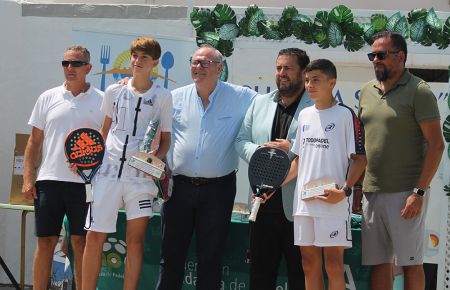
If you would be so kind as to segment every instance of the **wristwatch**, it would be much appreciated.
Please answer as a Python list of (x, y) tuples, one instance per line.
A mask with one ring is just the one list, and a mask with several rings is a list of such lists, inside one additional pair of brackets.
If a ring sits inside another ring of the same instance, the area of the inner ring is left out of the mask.
[(416, 187), (416, 188), (413, 189), (413, 192), (420, 196), (424, 196), (425, 192), (425, 190)]
[(346, 197), (352, 196), (351, 195), (352, 193), (352, 189), (346, 185), (341, 188), (345, 193)]

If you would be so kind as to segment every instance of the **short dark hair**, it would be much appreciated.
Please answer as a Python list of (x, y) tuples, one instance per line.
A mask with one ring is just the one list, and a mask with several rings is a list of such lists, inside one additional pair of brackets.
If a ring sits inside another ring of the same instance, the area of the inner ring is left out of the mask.
[(305, 72), (310, 72), (314, 70), (319, 70), (324, 74), (331, 78), (337, 79), (337, 71), (335, 66), (330, 60), (326, 59), (316, 59), (307, 65)]
[(383, 31), (379, 32), (374, 35), (372, 40), (374, 41), (381, 38), (390, 38), (392, 42), (394, 49), (401, 51), (403, 51), (405, 56), (404, 63), (406, 63), (407, 57), (407, 46), (405, 38), (400, 34), (396, 32), (386, 31)]
[(278, 54), (278, 58), (281, 55), (295, 55), (297, 58), (297, 63), (302, 71), (305, 68), (310, 62), (309, 56), (307, 54), (304, 50), (297, 48), (284, 48), (286, 49), (281, 49)]

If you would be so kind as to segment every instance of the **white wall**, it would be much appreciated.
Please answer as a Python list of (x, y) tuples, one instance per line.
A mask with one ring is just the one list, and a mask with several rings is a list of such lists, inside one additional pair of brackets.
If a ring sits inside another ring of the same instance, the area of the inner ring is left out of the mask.
[[(0, 31), (0, 101), (0, 202), (5, 204), (9, 200), (15, 132), (30, 133), (30, 127), (26, 124), (35, 102), (40, 93), (49, 88), (59, 85), (64, 81), (60, 63), (65, 48), (72, 44), (72, 30), (77, 29), (90, 31), (94, 30), (108, 32), (142, 34), (181, 35), (187, 37), (191, 36), (192, 31), (189, 23), (185, 20), (146, 20), (91, 18), (87, 19), (75, 18), (41, 17), (22, 17), (21, 5), (15, 2), (0, 0), (0, 16), (2, 29)], [(0, 254), (10, 267), (17, 280), (19, 279), (20, 212), (14, 211), (0, 210)], [(28, 224), (26, 284), (31, 284), (31, 273), (32, 255), (35, 243), (34, 234), (34, 221), (33, 214), (29, 214)], [(0, 269), (0, 283), (9, 283), (6, 275)]]
[[(47, 89), (61, 84), (63, 80), (60, 62), (64, 48), (73, 43), (72, 30), (108, 32), (119, 34), (131, 34), (160, 35), (189, 38), (193, 37), (192, 27), (187, 19), (156, 20), (107, 18), (49, 17), (22, 16), (21, 5), (14, 1), (0, 0), (0, 17), (2, 25), (0, 32), (1, 45), (0, 50), (0, 99), (2, 103), (0, 110), (0, 202), (6, 203), (9, 198), (15, 132), (29, 133), (30, 129), (27, 123), (30, 113), (39, 94)], [(307, 50), (312, 58), (323, 57), (330, 58), (337, 64), (340, 81), (361, 83), (373, 78), (372, 70), (365, 54), (369, 51), (370, 47), (365, 47), (361, 52), (349, 53), (342, 48), (322, 50), (314, 45), (306, 45), (293, 39), (282, 42), (270, 42), (257, 38), (245, 38), (236, 41), (234, 55), (229, 61), (231, 76), (230, 81), (243, 85), (255, 86), (259, 85), (261, 89), (269, 85), (274, 88), (273, 76), (276, 53), (279, 49), (290, 46), (296, 46)], [(19, 280), (20, 212), (0, 210), (0, 254), (11, 268), (15, 276)], [(425, 48), (411, 44), (408, 66), (446, 69), (450, 62), (450, 49), (441, 52), (435, 48)], [(27, 260), (26, 283), (31, 285), (31, 267), (35, 241), (33, 234), (34, 215), (30, 214), (28, 220)], [(0, 270), (0, 283), (9, 283), (5, 274)], [(241, 180), (245, 179), (245, 172), (241, 172)], [(416, 6), (421, 7), (421, 3)]]
[(447, 0), (430, 0), (426, 1), (420, 0), (406, 0), (394, 1), (388, 0), (372, 1), (350, 0), (333, 1), (327, 0), (306, 1), (292, 0), (277, 1), (271, 0), (258, 0), (254, 1), (250, 0), (234, 0), (218, 1), (214, 2), (209, 0), (125, 0), (43, 0), (33, 0), (29, 2), (68, 3), (94, 3), (135, 4), (177, 5), (188, 5), (191, 3), (196, 6), (213, 6), (217, 3), (228, 4), (232, 6), (248, 6), (254, 4), (258, 5), (260, 7), (284, 7), (289, 5), (293, 5), (297, 7), (308, 8), (319, 8), (330, 9), (339, 4), (342, 4), (357, 9), (386, 10), (410, 10), (418, 7), (421, 8), (428, 8), (433, 7), (437, 11), (450, 11), (450, 2)]

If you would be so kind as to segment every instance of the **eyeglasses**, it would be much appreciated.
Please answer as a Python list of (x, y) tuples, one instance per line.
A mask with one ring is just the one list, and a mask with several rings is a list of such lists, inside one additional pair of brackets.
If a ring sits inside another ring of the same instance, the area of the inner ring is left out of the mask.
[(68, 67), (70, 65), (73, 67), (80, 67), (88, 64), (87, 62), (75, 60), (75, 61), (62, 60), (64, 61), (61, 62), (63, 67)]
[(192, 60), (192, 58), (189, 59), (190, 64), (192, 67), (196, 67), (200, 64), (201, 67), (204, 68), (209, 68), (209, 67), (211, 63), (220, 63), (219, 61), (207, 60)]
[(401, 51), (379, 51), (377, 52), (372, 52), (367, 54), (369, 60), (372, 61), (377, 57), (380, 60), (384, 60), (388, 55), (389, 54), (396, 54), (400, 52)]

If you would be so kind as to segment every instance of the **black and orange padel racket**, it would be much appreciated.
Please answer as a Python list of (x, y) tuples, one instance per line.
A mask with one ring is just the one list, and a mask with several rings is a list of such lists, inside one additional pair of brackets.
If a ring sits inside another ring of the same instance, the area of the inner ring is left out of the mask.
[(102, 162), (105, 150), (105, 146), (103, 138), (97, 130), (89, 128), (79, 128), (69, 133), (66, 138), (65, 143), (65, 153), (69, 163), (75, 164), (77, 167), (77, 173), (79, 174), (86, 184), (90, 184), (92, 179), (98, 170)]

